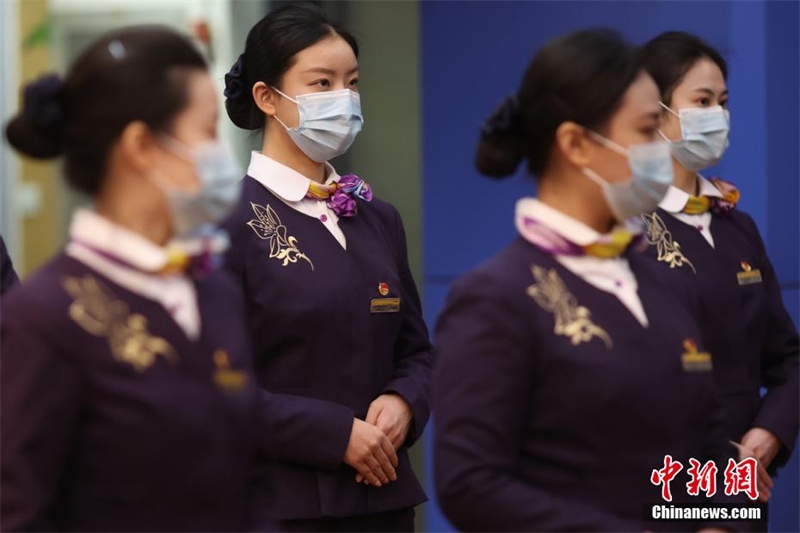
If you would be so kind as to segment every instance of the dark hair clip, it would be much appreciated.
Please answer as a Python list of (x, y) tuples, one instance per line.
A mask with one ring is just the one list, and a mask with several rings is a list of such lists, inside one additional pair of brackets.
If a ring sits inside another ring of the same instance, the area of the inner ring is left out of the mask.
[(240, 54), (237, 60), (225, 76), (224, 78), (225, 82), (224, 96), (229, 99), (235, 99), (241, 97), (243, 90), (242, 76), (243, 68), (243, 58), (244, 54)]
[(480, 129), (483, 137), (490, 137), (507, 136), (513, 134), (518, 131), (520, 119), (520, 110), (519, 101), (516, 95), (510, 95), (498, 106), (482, 125)]
[(64, 123), (64, 113), (62, 101), (62, 95), (63, 81), (58, 75), (50, 74), (41, 77), (35, 81), (28, 84), (24, 90), (23, 110), (22, 114), (38, 128), (53, 133), (58, 134)]

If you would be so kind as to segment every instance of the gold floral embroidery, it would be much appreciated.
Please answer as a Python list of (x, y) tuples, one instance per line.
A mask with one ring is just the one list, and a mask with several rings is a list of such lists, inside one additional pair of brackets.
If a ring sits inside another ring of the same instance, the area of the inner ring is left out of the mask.
[(177, 355), (171, 345), (165, 339), (150, 334), (147, 330), (147, 319), (139, 313), (130, 313), (128, 306), (124, 301), (117, 299), (115, 295), (89, 274), (82, 278), (70, 277), (64, 280), (63, 287), (74, 299), (68, 310), (70, 318), (87, 332), (95, 336), (107, 338), (113, 355), (116, 360), (131, 364), (137, 371), (142, 372), (154, 364), (156, 358), (159, 354), (173, 364), (177, 363)]
[(568, 337), (573, 345), (577, 345), (583, 342), (590, 342), (595, 336), (603, 341), (609, 350), (612, 346), (612, 341), (607, 332), (595, 324), (591, 318), (591, 312), (585, 307), (578, 304), (576, 298), (568, 291), (563, 282), (554, 269), (548, 271), (541, 267), (534, 265), (531, 270), (536, 283), (528, 287), (527, 294), (532, 298), (544, 309), (554, 314), (555, 318), (555, 334)]
[(284, 267), (291, 263), (295, 263), (300, 259), (306, 260), (314, 271), (314, 267), (309, 257), (300, 251), (297, 246), (298, 242), (294, 236), (287, 236), (287, 228), (282, 224), (278, 215), (270, 205), (263, 206), (250, 202), (257, 219), (246, 222), (262, 240), (269, 240), (270, 246), (270, 258), (276, 258), (281, 261)]
[(658, 255), (657, 259), (668, 264), (670, 268), (681, 267), (687, 264), (696, 274), (696, 270), (692, 263), (684, 254), (679, 243), (673, 240), (671, 233), (657, 213), (643, 214), (641, 216), (646, 226), (647, 240), (650, 245), (656, 246)]

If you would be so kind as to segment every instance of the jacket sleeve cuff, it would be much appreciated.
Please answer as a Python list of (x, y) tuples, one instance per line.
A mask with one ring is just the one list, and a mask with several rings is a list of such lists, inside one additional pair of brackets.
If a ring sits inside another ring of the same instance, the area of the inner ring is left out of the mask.
[(296, 463), (315, 468), (329, 470), (336, 470), (341, 466), (353, 427), (354, 413), (348, 408), (335, 403), (310, 398), (280, 394), (272, 394), (262, 391), (261, 399), (260, 450), (267, 456), (281, 461)]
[(410, 407), (412, 414), (412, 421), (410, 429), (404, 445), (410, 447), (419, 439), (427, 423), (429, 414), (427, 406), (424, 402), (419, 401), (419, 396), (413, 382), (407, 378), (399, 378), (391, 381), (382, 391), (383, 394), (395, 394), (403, 398)]

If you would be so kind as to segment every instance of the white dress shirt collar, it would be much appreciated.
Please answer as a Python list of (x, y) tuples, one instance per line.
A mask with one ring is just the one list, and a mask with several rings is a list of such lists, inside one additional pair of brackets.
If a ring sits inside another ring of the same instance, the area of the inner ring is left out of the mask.
[(80, 243), (115, 257), (134, 268), (147, 272), (155, 272), (166, 266), (168, 261), (168, 254), (165, 248), (159, 246), (141, 235), (114, 223), (92, 210), (85, 208), (79, 208), (74, 212), (70, 228), (70, 236), (72, 241)]
[(195, 340), (200, 336), (201, 322), (195, 286), (184, 273), (161, 275), (154, 273), (167, 265), (168, 255), (166, 250), (142, 236), (116, 224), (89, 209), (81, 208), (74, 213), (70, 229), (71, 240), (66, 247), (67, 255), (79, 261), (127, 290), (161, 304), (190, 339)]
[(596, 230), (577, 220), (547, 205), (535, 198), (521, 198), (516, 205), (516, 218), (529, 217), (545, 225), (550, 229), (565, 239), (580, 246), (586, 246), (597, 242), (601, 235)]
[[(659, 205), (664, 210), (671, 213), (680, 213), (686, 205), (691, 195), (680, 189), (671, 185), (666, 195)], [(708, 180), (703, 177), (698, 175), (699, 185), (699, 196), (717, 197), (722, 198), (722, 193)]]
[[(289, 167), (257, 151), (252, 151), (247, 174), (256, 180), (284, 201), (291, 202), (297, 202), (305, 198), (311, 180)], [(327, 178), (325, 184), (337, 182), (341, 179), (331, 164), (325, 163), (326, 174)]]
[[(621, 302), (643, 327), (648, 327), (648, 320), (638, 293), (638, 283), (625, 257), (607, 258), (599, 258), (588, 255), (572, 256), (555, 254), (554, 259), (567, 269), (594, 287), (613, 295)], [(584, 246), (597, 242), (600, 235), (597, 231), (534, 198), (523, 198), (517, 202), (516, 209), (517, 221), (522, 217), (530, 217), (545, 225), (560, 236), (580, 246)]]

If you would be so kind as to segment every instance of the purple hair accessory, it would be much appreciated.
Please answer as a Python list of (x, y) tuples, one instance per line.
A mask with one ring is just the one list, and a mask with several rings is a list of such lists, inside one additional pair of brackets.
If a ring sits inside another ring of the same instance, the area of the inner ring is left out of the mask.
[(509, 96), (499, 105), (482, 125), (480, 129), (483, 137), (494, 137), (511, 135), (518, 130), (520, 121), (520, 107), (518, 98), (515, 94)]
[(58, 131), (64, 126), (64, 114), (62, 100), (63, 81), (58, 75), (50, 74), (41, 77), (37, 80), (27, 85), (24, 90), (23, 115), (39, 128), (50, 131)]
[(236, 61), (229, 71), (225, 74), (224, 79), (225, 83), (224, 96), (229, 99), (237, 99), (242, 95), (243, 91), (242, 75), (243, 69), (243, 54), (240, 54)]

